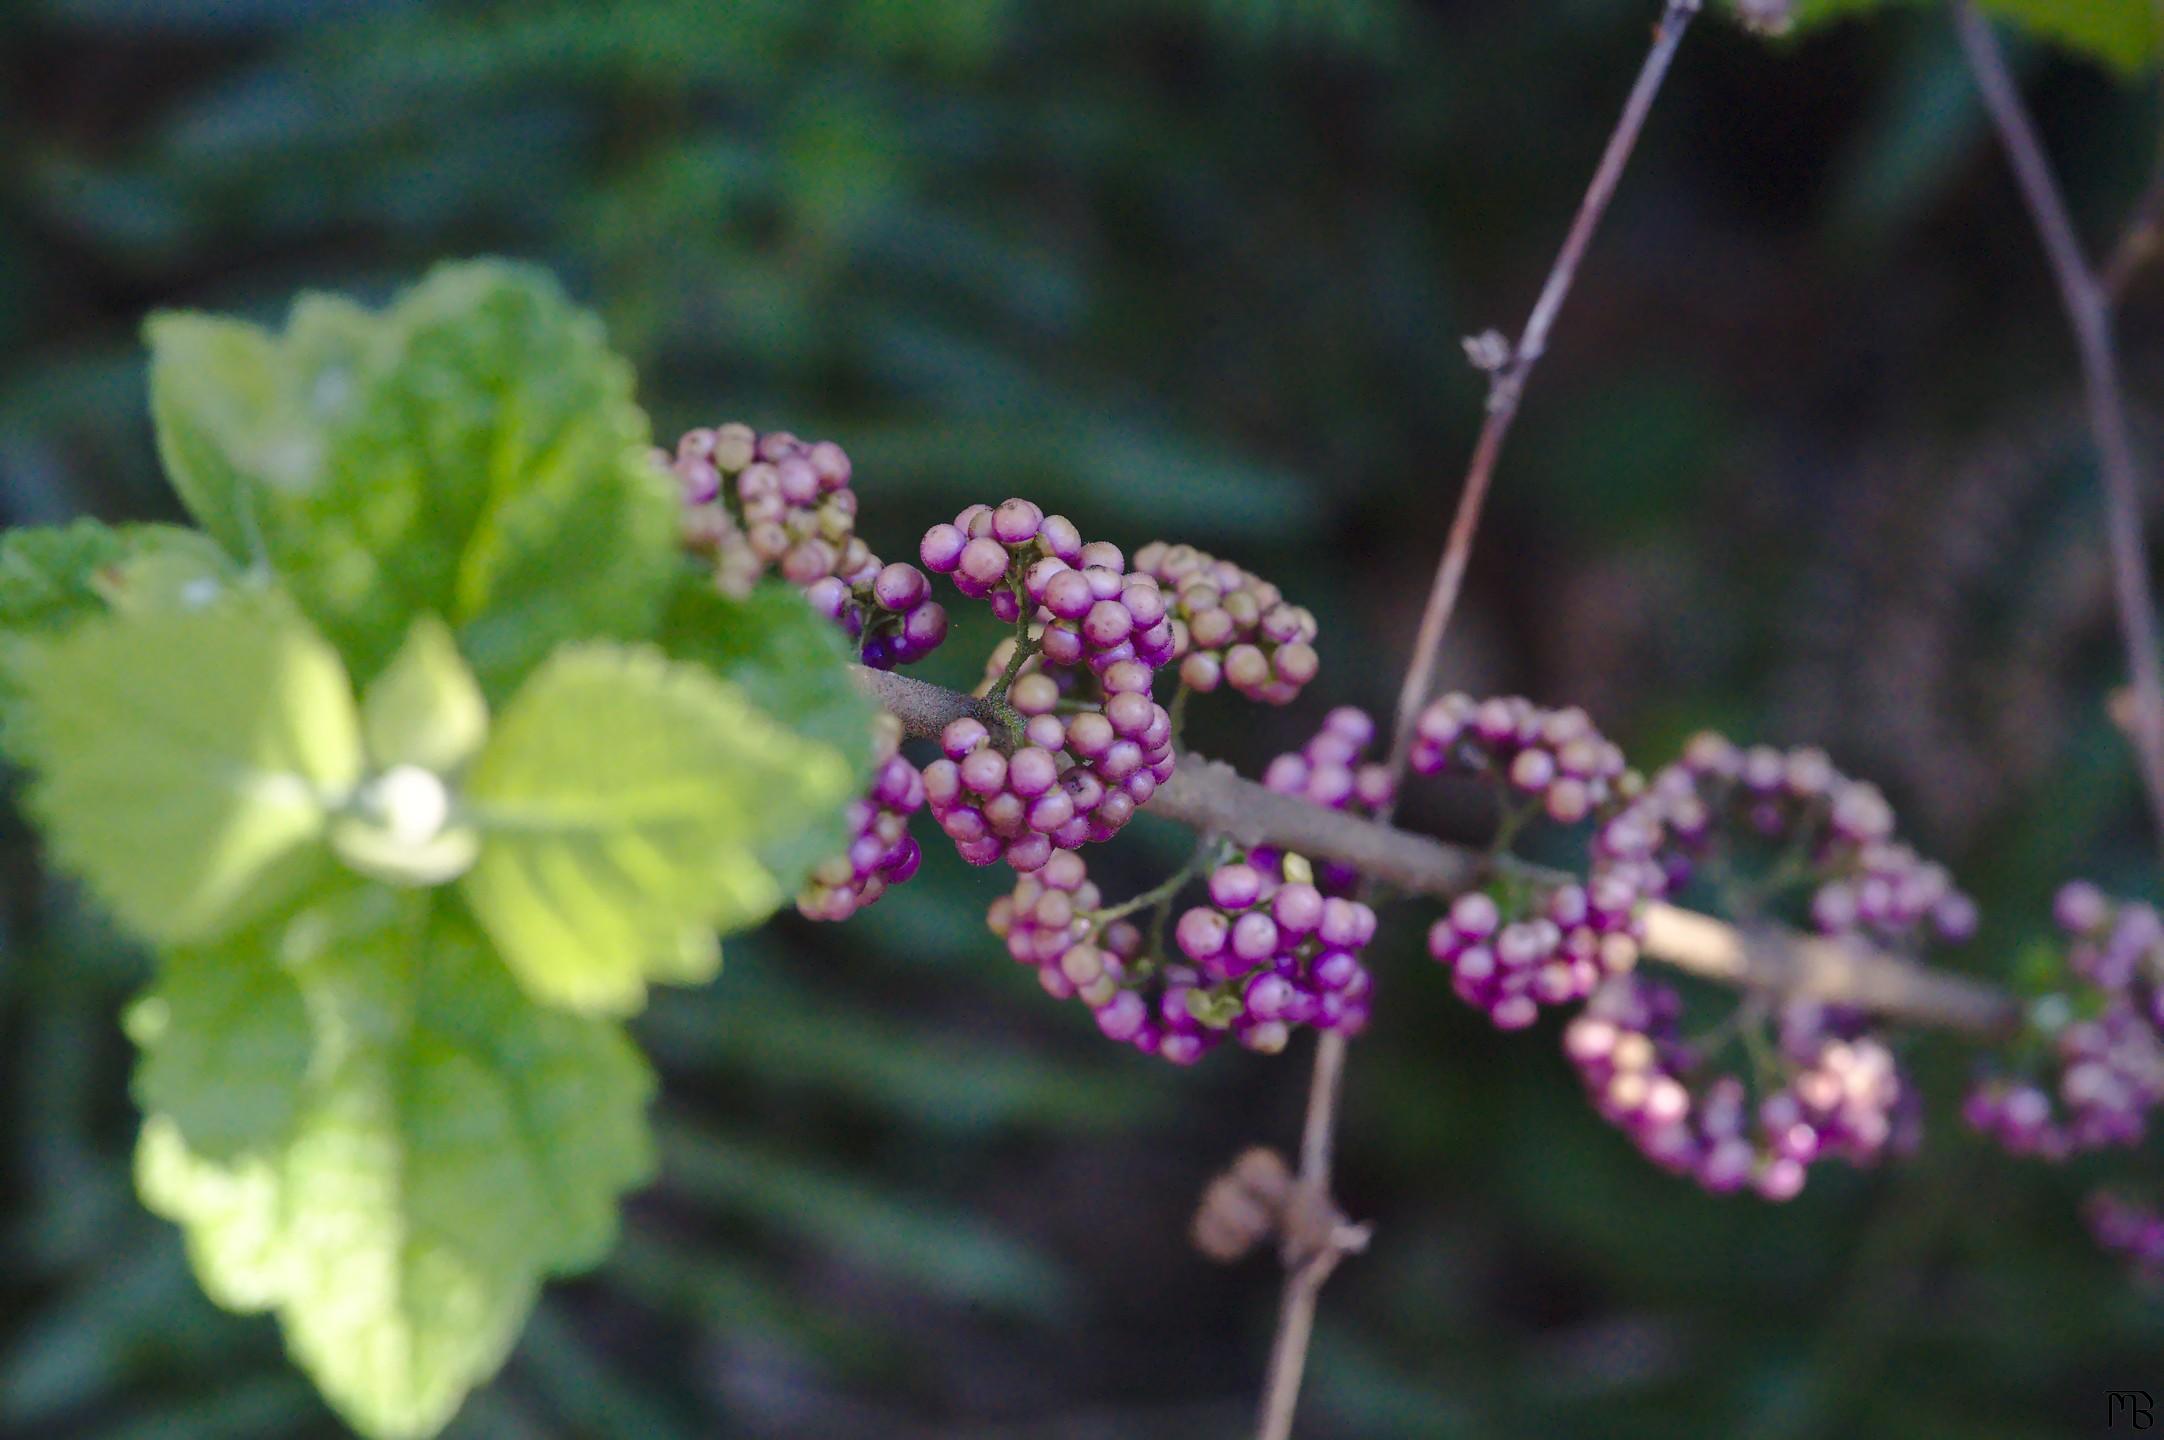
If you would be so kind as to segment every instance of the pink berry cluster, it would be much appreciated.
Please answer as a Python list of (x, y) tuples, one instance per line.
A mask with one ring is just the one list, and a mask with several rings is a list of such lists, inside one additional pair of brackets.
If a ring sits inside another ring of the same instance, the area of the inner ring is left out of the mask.
[(919, 555), (928, 570), (948, 575), (965, 595), (990, 601), (996, 618), (1011, 624), (1021, 619), (1026, 597), (1041, 628), (1032, 636), (1048, 664), (1065, 668), (1085, 664), (1098, 675), (1115, 664), (1133, 660), (1152, 672), (1172, 658), (1173, 633), (1163, 592), (1151, 576), (1127, 573), (1124, 554), (1111, 542), (1083, 542), (1075, 525), (1063, 515), (1049, 515), (1027, 499), (1011, 498), (996, 507), (979, 504), (965, 508), (951, 524), (935, 525), (925, 533)]
[(1428, 932), (1429, 954), (1452, 972), (1454, 993), (1505, 1029), (1522, 1029), (1536, 1021), (1540, 1008), (1585, 999), (1605, 977), (1630, 971), (1637, 959), (1642, 905), (1664, 893), (1666, 876), (1658, 860), (1665, 836), (1657, 810), (1638, 794), (1621, 752), (1577, 708), (1549, 709), (1518, 696), (1481, 700), (1456, 692), (1432, 703), (1419, 715), (1410, 763), (1424, 774), (1469, 774), (1500, 785), (1519, 816), (1539, 815), (1565, 825), (1596, 818), (1587, 879), (1543, 886), (1507, 878), (1490, 889), (1462, 894)]
[(1181, 1065), (1196, 1063), (1220, 1039), (1220, 1032), (1205, 1025), (1189, 996), (1200, 992), (1195, 972), (1141, 956), (1141, 933), (1125, 918), (1105, 918), (1100, 890), (1088, 877), (1085, 861), (1072, 850), (1057, 851), (1036, 872), (1019, 876), (1012, 892), (993, 901), (986, 922), (1018, 963), (1035, 967), (1042, 987), (1057, 999), (1078, 998), (1092, 1009), (1101, 1032), (1108, 1038)]
[(908, 819), (925, 804), (925, 789), (918, 769), (898, 752), (903, 733), (900, 720), (882, 711), (875, 722), (876, 766), (868, 793), (851, 803), (848, 813), (853, 838), (847, 850), (816, 867), (797, 899), (797, 910), (810, 920), (839, 922), (877, 901), (889, 886), (904, 883), (917, 872), (922, 851), (907, 829)]
[(1376, 929), (1376, 915), (1367, 905), (1339, 896), (1327, 896), (1313, 883), (1239, 860), (1215, 867), (1207, 882), (1208, 900), (1183, 912), (1174, 930), (1175, 945), (1193, 964), (1203, 986), (1191, 1003), (1205, 1020), (1249, 1049), (1272, 1054), (1284, 1048), (1294, 1027), (1305, 1024), (1354, 1036), (1366, 1027), (1371, 1011), (1373, 980), (1360, 958)]
[(1805, 1023), (1782, 1025), (1781, 1063), (1786, 1076), (1753, 1103), (1750, 1086), (1732, 1074), (1703, 1075), (1704, 1061), (1680, 1036), (1681, 999), (1672, 988), (1630, 975), (1607, 981), (1565, 1030), (1564, 1047), (1599, 1113), (1624, 1132), (1649, 1160), (1718, 1194), (1747, 1189), (1767, 1200), (1784, 1201), (1801, 1191), (1809, 1165), (1830, 1157), (1869, 1164), (1895, 1143), (1910, 1093), (1888, 1048), (1848, 1019), (1821, 1015)]
[(2053, 1076), (2049, 1088), (2033, 1075), (1979, 1077), (1963, 1100), (1964, 1121), (2012, 1154), (2058, 1161), (2084, 1151), (2138, 1144), (2145, 1135), (2148, 1113), (2164, 1100), (2164, 1040), (2159, 1037), (2156, 981), (2164, 964), (2164, 927), (2153, 908), (2139, 902), (2115, 902), (2087, 882), (2074, 882), (2061, 889), (2054, 903), (2054, 919), (2067, 939), (2069, 970), (2085, 984), (2079, 993), (2056, 996), (2032, 1010), (2032, 1039), (2044, 1046)]
[(656, 450), (656, 459), (677, 477), (684, 503), (683, 530), (686, 546), (713, 562), (717, 586), (728, 594), (742, 594), (771, 570), (802, 590), (818, 610), (836, 620), (859, 645), (861, 660), (876, 669), (918, 660), (941, 644), (948, 626), (944, 608), (931, 599), (929, 581), (914, 565), (882, 563), (855, 532), (858, 503), (850, 484), (853, 468), (844, 450), (832, 441), (806, 442), (785, 431), (759, 433), (744, 424), (687, 430), (673, 453)]
[(1975, 902), (1955, 887), (1947, 871), (1895, 839), (1895, 813), (1877, 786), (1842, 775), (1822, 750), (1806, 747), (1787, 750), (1761, 745), (1743, 748), (1709, 731), (1691, 739), (1679, 760), (1656, 775), (1649, 787), (1675, 846), (1668, 858), (1672, 884), (1681, 885), (1717, 848), (1743, 838), (1797, 852), (1810, 882), (1809, 916), (1816, 929), (1830, 935), (1865, 934), (1883, 943), (1911, 946), (1929, 938), (1951, 943), (1969, 939), (1978, 924)]
[(940, 736), (943, 755), (923, 772), (932, 816), (970, 864), (986, 865), (1002, 859), (1019, 871), (1036, 870), (1058, 849), (1074, 849), (1115, 836), (1173, 771), (1170, 716), (1147, 693), (1147, 668), (1130, 659), (1105, 667), (1101, 707), (1063, 715), (1054, 711), (1060, 697), (1057, 681), (1042, 670), (1017, 676), (1006, 700), (1022, 718), (1021, 744), (1003, 755), (982, 723), (966, 717), (949, 724)]
[(2155, 1207), (2105, 1189), (2092, 1194), (2083, 1207), (2083, 1219), (2099, 1248), (2126, 1261), (2139, 1277), (2151, 1284), (2164, 1283), (2164, 1214)]
[(1225, 684), (1251, 700), (1278, 705), (1290, 703), (1317, 674), (1320, 660), (1314, 644), (1319, 629), (1311, 612), (1286, 602), (1277, 586), (1245, 570), (1187, 545), (1151, 542), (1135, 554), (1135, 571), (1153, 577), (1170, 595), (1174, 636), (1173, 655), (1179, 662), (1181, 679), (1191, 690), (1209, 694)]
[(2153, 906), (2140, 901), (2116, 901), (2089, 882), (2077, 881), (2063, 886), (2054, 899), (2053, 920), (2068, 939), (2068, 965), (2071, 972), (2103, 991), (2127, 999), (2159, 1026), (2164, 1025), (2164, 921)]
[[(1396, 789), (1387, 765), (1365, 758), (1377, 734), (1373, 719), (1358, 707), (1341, 706), (1326, 714), (1321, 729), (1298, 751), (1278, 755), (1266, 768), (1261, 782), (1272, 791), (1330, 809), (1365, 815), (1376, 814), (1389, 807)], [(1327, 895), (1351, 895), (1359, 880), (1358, 871), (1340, 864), (1328, 863), (1315, 865), (1316, 884)], [(1278, 862), (1274, 850), (1259, 848), (1250, 853), (1251, 862), (1274, 870)]]
[(1523, 804), (1535, 805), (1557, 823), (1575, 824), (1591, 816), (1617, 796), (1628, 772), (1621, 750), (1599, 733), (1582, 708), (1546, 708), (1522, 697), (1496, 697), (1478, 701), (1459, 691), (1431, 702), (1418, 717), (1408, 763), (1421, 775), (1470, 774), (1498, 781)]

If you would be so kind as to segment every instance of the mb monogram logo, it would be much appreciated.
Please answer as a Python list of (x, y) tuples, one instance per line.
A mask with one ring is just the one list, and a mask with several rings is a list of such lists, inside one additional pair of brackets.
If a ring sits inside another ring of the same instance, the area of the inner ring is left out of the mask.
[(2116, 1390), (2105, 1393), (2106, 1428), (2146, 1431), (2155, 1426), (2154, 1406), (2150, 1393), (2144, 1390)]

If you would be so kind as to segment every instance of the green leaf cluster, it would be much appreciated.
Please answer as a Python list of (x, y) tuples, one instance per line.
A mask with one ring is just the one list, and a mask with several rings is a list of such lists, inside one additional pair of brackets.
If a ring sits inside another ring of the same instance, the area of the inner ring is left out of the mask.
[(0, 736), (30, 775), (28, 801), (52, 857), (159, 956), (157, 978), (128, 1015), (140, 1051), (138, 1189), (152, 1209), (181, 1223), (203, 1289), (228, 1308), (276, 1312), (290, 1352), (351, 1424), (372, 1436), (428, 1436), (503, 1362), (545, 1277), (592, 1266), (610, 1247), (617, 1197), (651, 1171), (650, 1070), (621, 1027), (654, 982), (703, 982), (720, 968), (719, 934), (759, 923), (841, 839), (841, 813), (868, 759), (869, 711), (849, 686), (838, 637), (790, 590), (729, 602), (701, 587), (677, 554), (674, 493), (651, 461), (628, 367), (542, 273), (489, 262), (443, 266), (382, 312), (319, 296), (300, 300), (281, 333), (206, 315), (163, 315), (150, 322), (152, 408), (168, 477), (200, 527), (75, 525), (0, 538)]

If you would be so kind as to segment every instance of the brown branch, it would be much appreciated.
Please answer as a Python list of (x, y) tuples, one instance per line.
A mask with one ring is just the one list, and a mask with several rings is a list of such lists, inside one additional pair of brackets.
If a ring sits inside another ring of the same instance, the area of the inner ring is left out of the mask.
[(2140, 482), (2119, 369), (2111, 292), (2086, 258), (2050, 164), (1989, 25), (1968, 0), (1952, 0), (1953, 21), (1969, 65), (2041, 241), (2077, 344), (2092, 432), (2105, 493), (2107, 528), (2119, 625), (2133, 687), (2133, 748), (2154, 822), (2164, 840), (2164, 677), (2139, 496)]
[[(1891, 1019), (1985, 1036), (2007, 1032), (2019, 1018), (2015, 1001), (1994, 987), (1867, 946), (1769, 928), (1746, 935), (1722, 921), (1670, 905), (1655, 904), (1646, 911), (1645, 956), (1715, 983), (1778, 994), (1795, 994), (1859, 1006)], [(1271, 845), (1348, 865), (1404, 894), (1450, 899), (1474, 883), (1486, 856), (1467, 848), (1280, 794), (1238, 775), (1229, 765), (1189, 753), (1147, 806), (1148, 813), (1200, 832), (1218, 832), (1245, 846)], [(954, 718), (980, 712), (979, 700), (895, 673), (859, 669), (856, 677), (866, 692), (902, 719), (909, 734), (930, 738)], [(1554, 872), (1525, 867), (1531, 879), (1562, 879)]]

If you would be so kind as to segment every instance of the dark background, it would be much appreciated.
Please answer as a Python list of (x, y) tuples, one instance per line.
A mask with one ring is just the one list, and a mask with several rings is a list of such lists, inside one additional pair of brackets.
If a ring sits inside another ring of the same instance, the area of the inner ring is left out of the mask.
[[(1177, 0), (454, 5), (24, 0), (0, 7), (0, 503), (10, 524), (169, 514), (146, 423), (138, 323), (155, 306), (206, 306), (271, 319), (309, 286), (381, 297), (438, 258), (494, 251), (550, 264), (636, 360), (659, 432), (730, 418), (840, 439), (854, 456), (872, 542), (890, 556), (967, 501), (1024, 493), (1131, 547), (1155, 535), (1203, 543), (1275, 578), (1322, 617), (1324, 680), (1287, 713), (1200, 705), (1193, 742), (1254, 766), (1304, 737), (1330, 702), (1388, 707), (1481, 405), (1459, 336), (1520, 323), (1640, 58), (1655, 6), (1637, 1)], [(1881, 782), (1987, 907), (1986, 934), (1945, 963), (2005, 978), (2039, 935), (2050, 889), (2076, 872), (2151, 894), (2129, 763), (2101, 708), (2118, 669), (2070, 340), (1942, 18), (1928, 9), (1774, 48), (1710, 18), (1691, 35), (1523, 412), (1444, 666), (1448, 682), (1586, 704), (1648, 764), (1697, 727), (1826, 746)], [(823, 931), (788, 918), (736, 944), (718, 985), (661, 996), (638, 1027), (664, 1069), (664, 1178), (629, 1207), (621, 1250), (596, 1276), (553, 1288), (504, 1378), (468, 1404), (458, 1436), (1233, 1437), (1248, 1421), (1275, 1305), (1273, 1266), (1209, 1267), (1182, 1240), (1193, 1196), (1238, 1146), (1294, 1136), (1307, 1046), (1275, 1062), (1227, 1051), (1184, 1073), (1100, 1041), (1081, 1007), (1051, 1003), (980, 927), (999, 882), (945, 857), (855, 925)], [(2089, 1180), (1990, 1155), (1949, 1116), (1973, 1053), (1932, 1036), (1911, 1047), (1934, 1119), (1919, 1157), (1879, 1173), (1826, 1167), (1788, 1207), (1710, 1198), (1650, 1170), (1580, 1100), (1552, 1028), (1505, 1038), (1449, 997), (1411, 908), (1385, 919), (1378, 1024), (1351, 1057), (1342, 1193), (1379, 1235), (1324, 1296), (1304, 1436), (2061, 1436), (2100, 1429), (2108, 1387), (2164, 1388), (2164, 1311), (2086, 1243), (2074, 1207)], [(0, 862), (0, 1433), (225, 1437), (337, 1433), (263, 1319), (223, 1316), (195, 1292), (175, 1232), (133, 1202), (122, 1005), (145, 965), (44, 873), (18, 820), (4, 820)], [(2018, 45), (2014, 53), (2084, 224), (2099, 243), (2145, 179), (2160, 113), (2148, 85)], [(2148, 276), (2125, 314), (2134, 405), (2152, 424), (2164, 275)], [(1097, 866), (1123, 894), (1183, 850), (1177, 831), (1140, 823)], [(992, 633), (979, 622), (921, 670), (967, 684)], [(1408, 816), (1454, 833), (1463, 817), (1416, 792)]]

